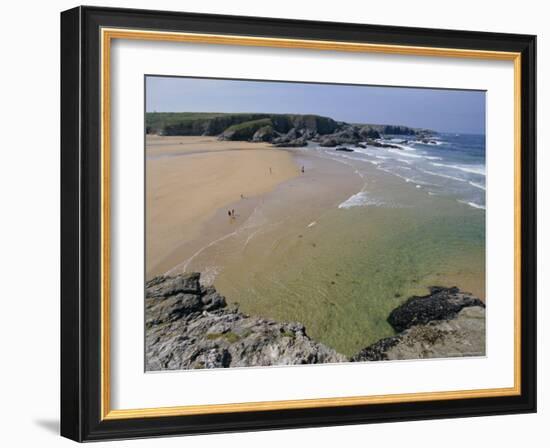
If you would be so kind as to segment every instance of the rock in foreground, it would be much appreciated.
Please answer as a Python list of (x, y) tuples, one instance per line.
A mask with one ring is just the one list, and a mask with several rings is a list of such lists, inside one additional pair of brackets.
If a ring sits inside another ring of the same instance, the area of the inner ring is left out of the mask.
[(199, 282), (200, 274), (195, 273), (169, 277), (157, 277), (146, 284), (146, 370), (187, 369), (284, 365), (325, 363), (347, 361), (346, 357), (325, 346), (308, 338), (303, 325), (298, 323), (283, 323), (246, 315), (234, 307), (227, 307), (225, 299), (212, 287), (202, 287)]
[(353, 361), (370, 361), (479, 356), (485, 356), (485, 306), (483, 302), (470, 294), (462, 292), (457, 288), (431, 287), (431, 294), (419, 297), (415, 296), (410, 298), (402, 305), (391, 312), (388, 321), (396, 331), (402, 331), (395, 336), (383, 339), (365, 348), (352, 358)]
[(409, 328), (414, 325), (425, 324), (431, 321), (438, 320), (446, 320), (454, 318), (464, 307), (477, 306), (484, 307), (483, 302), (470, 294), (462, 292), (456, 287), (448, 288), (435, 286), (430, 288), (430, 294), (423, 296), (414, 296), (410, 298), (403, 304), (391, 312), (389, 316), (388, 321), (396, 331), (400, 332)]
[(301, 323), (278, 322), (244, 314), (234, 306), (227, 306), (225, 298), (212, 287), (205, 287), (200, 284), (200, 273), (191, 273), (174, 276), (159, 276), (146, 283), (145, 315), (146, 337), (146, 371), (210, 368), (286, 365), (405, 359), (438, 358), (461, 356), (479, 356), (485, 354), (485, 306), (480, 300), (455, 288), (432, 287), (429, 295), (409, 298), (404, 304), (392, 311), (388, 320), (399, 333), (395, 336), (383, 339), (365, 348), (350, 359), (330, 348), (311, 339), (306, 333), (305, 327)]

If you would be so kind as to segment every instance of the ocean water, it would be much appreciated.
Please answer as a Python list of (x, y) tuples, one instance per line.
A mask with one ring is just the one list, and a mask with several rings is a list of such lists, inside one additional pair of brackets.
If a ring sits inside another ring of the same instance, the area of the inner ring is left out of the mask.
[[(338, 157), (345, 160), (362, 161), (373, 164), (379, 169), (425, 189), (428, 194), (453, 197), (458, 201), (476, 209), (486, 209), (485, 135), (442, 133), (430, 139), (428, 144), (416, 139), (399, 136), (387, 136), (377, 141), (386, 144), (391, 144), (399, 148), (382, 148), (368, 145), (364, 148), (353, 145), (345, 145), (354, 152), (336, 151), (332, 148), (314, 147), (332, 157)], [(377, 201), (363, 191), (340, 206), (345, 207), (365, 205), (371, 205)]]

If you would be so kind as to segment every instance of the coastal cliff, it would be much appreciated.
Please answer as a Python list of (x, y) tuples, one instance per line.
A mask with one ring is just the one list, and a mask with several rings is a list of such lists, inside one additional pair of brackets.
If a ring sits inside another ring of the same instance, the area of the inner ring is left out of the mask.
[(308, 141), (316, 142), (321, 146), (332, 147), (344, 144), (357, 144), (361, 142), (377, 139), (385, 135), (398, 135), (426, 139), (433, 135), (433, 131), (396, 125), (364, 124), (352, 124), (334, 120), (330, 118), (317, 115), (280, 114), (238, 113), (166, 113), (148, 112), (146, 116), (146, 133), (168, 136), (216, 136), (221, 140), (249, 141), (254, 142), (268, 142), (276, 146), (293, 147), (306, 146)]
[(214, 287), (201, 285), (199, 272), (173, 276), (158, 276), (146, 283), (145, 315), (146, 337), (146, 370), (214, 368), (307, 364), (364, 361), (481, 355), (485, 354), (485, 306), (480, 300), (455, 288), (433, 287), (428, 296), (412, 297), (390, 314), (388, 321), (399, 333), (393, 337), (382, 339), (349, 358), (310, 338), (303, 324), (292, 322), (278, 322), (242, 313), (236, 306), (228, 306), (224, 297), (217, 292)]

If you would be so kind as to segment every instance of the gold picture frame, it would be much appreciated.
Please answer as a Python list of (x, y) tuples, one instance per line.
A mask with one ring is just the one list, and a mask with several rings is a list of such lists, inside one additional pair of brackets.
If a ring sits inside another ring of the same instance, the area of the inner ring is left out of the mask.
[[(452, 40), (457, 45), (466, 38), (458, 32), (448, 32), (445, 38), (425, 30), (426, 39), (431, 37), (435, 45), (394, 43), (387, 29), (386, 43), (370, 42), (367, 25), (365, 42), (311, 38), (294, 38), (270, 36), (237, 35), (221, 32), (173, 31), (167, 23), (165, 29), (147, 29), (143, 26), (130, 26), (133, 20), (128, 12), (115, 12), (99, 8), (78, 8), (64, 13), (66, 33), (81, 33), (81, 39), (91, 37), (75, 24), (80, 21), (91, 21), (98, 53), (94, 58), (98, 65), (99, 81), (98, 92), (100, 119), (98, 136), (99, 148), (98, 210), (99, 228), (98, 272), (100, 276), (98, 288), (99, 320), (97, 330), (99, 337), (97, 365), (99, 369), (97, 380), (99, 405), (94, 405), (94, 412), (88, 410), (87, 419), (92, 419), (98, 426), (147, 420), (151, 422), (147, 434), (164, 433), (154, 422), (167, 418), (183, 419), (194, 416), (202, 416), (301, 410), (327, 408), (327, 412), (337, 412), (338, 408), (359, 407), (405, 403), (425, 403), (444, 402), (448, 405), (457, 400), (486, 399), (508, 399), (533, 402), (532, 388), (525, 389), (526, 381), (532, 381), (533, 372), (530, 367), (526, 379), (524, 375), (525, 365), (534, 362), (532, 350), (526, 352), (525, 321), (532, 322), (533, 315), (527, 315), (524, 295), (526, 259), (532, 260), (532, 248), (526, 244), (521, 224), (531, 212), (533, 205), (527, 204), (524, 187), (532, 182), (523, 175), (533, 162), (524, 156), (535, 149), (529, 137), (523, 134), (532, 124), (532, 116), (525, 112), (533, 107), (525, 89), (535, 88), (531, 84), (532, 36), (503, 37), (502, 49), (491, 49), (489, 36), (476, 36), (478, 48), (448, 46)], [(110, 260), (111, 232), (110, 228), (111, 186), (111, 45), (116, 39), (148, 41), (177, 42), (250, 47), (263, 47), (369, 53), (512, 61), (514, 66), (514, 153), (515, 165), (514, 194), (514, 273), (514, 387), (503, 388), (365, 396), (255, 402), (209, 405), (195, 405), (133, 409), (112, 409), (111, 404), (111, 385)], [(82, 421), (76, 423), (66, 416), (65, 435), (77, 439), (132, 437), (132, 432), (124, 426), (117, 430), (102, 432), (89, 426), (87, 435), (82, 433)], [(143, 13), (145, 18), (155, 24), (179, 18), (172, 14)], [(197, 17), (182, 17), (182, 28), (188, 27)], [(102, 20), (105, 10), (114, 15), (118, 20)], [(338, 24), (323, 24), (328, 29), (338, 29)], [(66, 65), (79, 64), (73, 55)], [(276, 21), (271, 23), (273, 28), (284, 25)], [(79, 361), (72, 358), (65, 363), (72, 364)], [(213, 18), (211, 29), (219, 25)], [(79, 406), (86, 407), (80, 397)], [(382, 37), (385, 30), (376, 30)], [(201, 425), (196, 425), (195, 430), (200, 431)], [(208, 16), (200, 16), (204, 21)], [(78, 47), (74, 54), (82, 50)]]

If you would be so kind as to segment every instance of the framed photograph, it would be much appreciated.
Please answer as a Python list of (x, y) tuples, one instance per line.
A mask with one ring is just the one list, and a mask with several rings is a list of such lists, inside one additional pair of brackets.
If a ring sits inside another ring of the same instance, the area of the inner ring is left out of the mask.
[(61, 434), (78, 441), (536, 412), (536, 353), (535, 36), (88, 7), (80, 7), (61, 13), (61, 229), (62, 235)]

